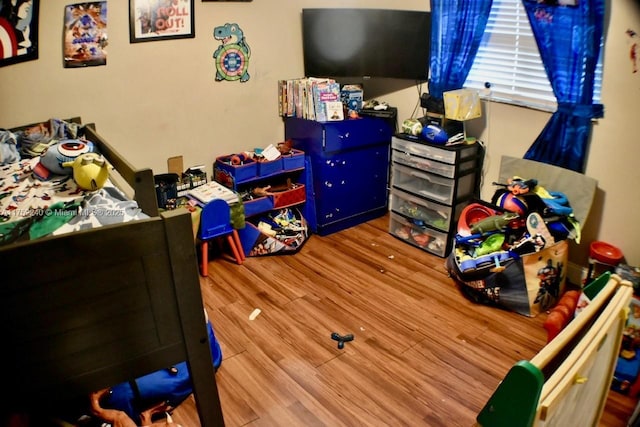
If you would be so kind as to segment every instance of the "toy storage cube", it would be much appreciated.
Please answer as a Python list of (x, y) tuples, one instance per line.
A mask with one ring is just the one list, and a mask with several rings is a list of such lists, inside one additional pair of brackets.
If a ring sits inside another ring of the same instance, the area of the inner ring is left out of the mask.
[(243, 202), (245, 211), (245, 216), (248, 217), (274, 209), (274, 204), (272, 198), (265, 196), (266, 197), (261, 197), (251, 200)]
[(286, 171), (304, 168), (305, 164), (305, 154), (302, 150), (292, 149), (290, 153), (281, 156), (283, 164), (283, 170)]
[(231, 159), (233, 156), (228, 155), (216, 158), (214, 166), (214, 180), (228, 187), (233, 188), (239, 183), (255, 178), (258, 174), (258, 168), (257, 163), (252, 159), (247, 159), (241, 164), (232, 164)]
[(269, 197), (273, 200), (273, 205), (275, 209), (282, 208), (298, 204), (304, 202), (306, 197), (305, 188), (305, 184), (298, 184), (293, 188), (282, 191), (269, 193)]
[(258, 177), (264, 177), (272, 175), (281, 172), (283, 169), (283, 162), (281, 157), (279, 157), (272, 161), (262, 160), (257, 162), (258, 172)]

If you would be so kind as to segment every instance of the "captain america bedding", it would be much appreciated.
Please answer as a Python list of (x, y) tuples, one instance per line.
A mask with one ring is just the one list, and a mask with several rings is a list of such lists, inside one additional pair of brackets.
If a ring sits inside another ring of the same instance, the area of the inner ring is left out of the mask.
[(23, 132), (16, 133), (5, 130), (0, 131), (0, 246), (23, 240), (31, 240), (50, 235), (55, 235), (148, 217), (139, 208), (136, 202), (129, 199), (109, 179), (101, 189), (91, 191), (80, 188), (74, 181), (71, 169), (66, 170), (43, 167), (42, 160), (48, 149), (58, 144), (60, 140), (73, 141), (81, 141), (81, 128), (76, 125), (52, 118), (48, 123), (39, 124)]

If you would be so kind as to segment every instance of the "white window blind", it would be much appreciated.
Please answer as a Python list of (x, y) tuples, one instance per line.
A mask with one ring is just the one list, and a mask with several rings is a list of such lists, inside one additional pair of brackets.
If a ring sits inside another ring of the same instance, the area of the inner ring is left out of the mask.
[[(557, 102), (550, 85), (523, 5), (521, 0), (494, 0), (486, 30), (477, 55), (464, 87), (480, 89), (481, 96), (496, 101), (509, 103), (549, 111), (555, 111)], [(596, 77), (594, 102), (600, 102), (601, 62), (599, 62)], [(490, 90), (485, 90), (485, 83), (490, 83)]]

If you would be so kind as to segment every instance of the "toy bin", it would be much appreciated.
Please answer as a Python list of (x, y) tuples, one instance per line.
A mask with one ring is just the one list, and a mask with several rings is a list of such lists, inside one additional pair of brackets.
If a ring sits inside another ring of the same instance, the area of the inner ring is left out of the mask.
[(462, 293), (472, 301), (506, 309), (530, 317), (546, 312), (556, 305), (565, 291), (569, 261), (569, 240), (579, 241), (581, 224), (586, 220), (596, 189), (596, 180), (578, 172), (531, 160), (502, 156), (497, 188), (490, 202), (473, 201), (461, 212), (453, 245), (453, 249), (446, 259), (445, 268)]
[(568, 241), (562, 240), (554, 245), (537, 252), (521, 256), (515, 256), (506, 251), (495, 252), (475, 259), (466, 259), (455, 249), (451, 252), (445, 262), (447, 271), (465, 295), (475, 302), (502, 307), (526, 316), (534, 317), (554, 306), (564, 292), (566, 277), (566, 266), (568, 262)]
[(273, 207), (277, 209), (299, 204), (305, 201), (306, 196), (304, 184), (295, 184), (292, 188), (281, 191), (271, 192), (268, 193), (269, 197), (273, 200)]
[(274, 204), (272, 198), (265, 196), (243, 202), (245, 210), (245, 216), (250, 217), (274, 209)]
[(249, 157), (238, 162), (236, 156), (232, 155), (227, 155), (218, 157), (217, 156), (214, 166), (214, 180), (221, 183), (226, 186), (232, 188), (239, 183), (253, 179), (258, 175), (258, 169), (257, 162)]
[(281, 172), (283, 168), (283, 164), (281, 156), (276, 159), (272, 161), (268, 161), (264, 159), (257, 162), (258, 174), (259, 177), (264, 177), (272, 175)]
[(295, 149), (291, 149), (290, 153), (282, 155), (281, 157), (283, 164), (283, 170), (287, 171), (304, 168), (305, 164), (305, 154), (303, 151)]
[(243, 247), (247, 256), (282, 255), (295, 253), (299, 251), (307, 240), (309, 236), (307, 223), (300, 211), (294, 208), (288, 209), (275, 210), (253, 219), (252, 222), (247, 222), (247, 227), (239, 232)]

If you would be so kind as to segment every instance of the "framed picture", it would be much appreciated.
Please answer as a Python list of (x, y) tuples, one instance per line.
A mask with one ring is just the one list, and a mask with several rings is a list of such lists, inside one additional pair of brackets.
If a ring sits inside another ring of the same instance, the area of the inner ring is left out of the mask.
[(108, 38), (107, 33), (107, 0), (87, 2), (65, 6), (63, 40), (63, 52), (64, 68), (70, 68), (106, 65), (107, 59), (106, 47)]
[(130, 42), (133, 43), (168, 39), (187, 38), (195, 38), (194, 19), (194, 0), (129, 0), (130, 28)]
[(38, 22), (39, 0), (0, 0), (0, 66), (3, 66), (25, 61), (34, 60), (38, 58)]

